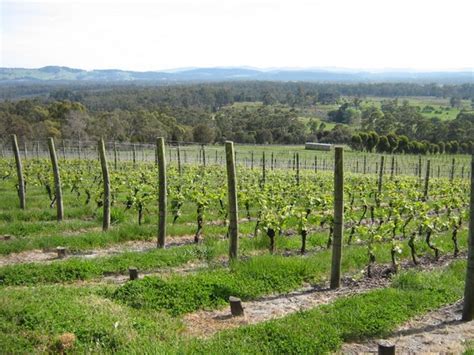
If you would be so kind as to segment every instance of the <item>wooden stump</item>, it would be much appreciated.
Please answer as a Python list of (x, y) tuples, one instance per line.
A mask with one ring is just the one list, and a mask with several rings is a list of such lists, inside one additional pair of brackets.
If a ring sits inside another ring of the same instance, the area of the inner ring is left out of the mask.
[(232, 316), (242, 316), (244, 315), (244, 311), (240, 298), (239, 298), (231, 296), (230, 295), (229, 300), (231, 311)]
[(134, 280), (138, 279), (138, 269), (135, 267), (129, 267), (129, 274), (130, 280)]
[(378, 354), (381, 355), (395, 355), (395, 345), (385, 341), (383, 341), (378, 344)]
[(56, 249), (57, 253), (57, 257), (60, 259), (61, 259), (66, 257), (66, 248), (62, 247), (57, 247)]

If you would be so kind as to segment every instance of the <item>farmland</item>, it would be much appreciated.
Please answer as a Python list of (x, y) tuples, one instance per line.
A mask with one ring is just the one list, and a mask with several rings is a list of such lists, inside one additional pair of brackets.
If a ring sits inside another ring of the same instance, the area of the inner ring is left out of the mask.
[[(469, 156), (435, 155), (431, 156), (385, 155), (345, 151), (344, 164), (344, 232), (341, 268), (343, 289), (354, 290), (340, 297), (328, 290), (329, 300), (323, 306), (306, 308), (296, 313), (285, 311), (277, 318), (261, 316), (243, 322), (240, 327), (226, 324), (229, 295), (241, 298), (249, 312), (270, 296), (278, 298), (303, 289), (314, 297), (316, 291), (327, 286), (331, 269), (331, 249), (335, 239), (334, 200), (334, 152), (306, 151), (296, 146), (236, 146), (239, 247), (237, 257), (229, 261), (229, 216), (224, 150), (222, 146), (166, 146), (167, 180), (167, 216), (165, 248), (157, 248), (158, 205), (158, 174), (154, 144), (106, 144), (111, 194), (110, 228), (103, 228), (104, 203), (103, 176), (98, 158), (96, 142), (58, 145), (64, 214), (62, 221), (58, 222), (57, 195), (46, 143), (39, 141), (21, 152), (26, 190), (25, 210), (19, 208), (15, 162), (9, 149), (0, 161), (2, 206), (0, 212), (1, 346), (9, 352), (41, 351), (194, 352), (202, 353), (227, 352), (317, 352), (336, 351), (345, 342), (383, 336), (413, 317), (454, 302), (462, 296), (467, 245), (470, 163)], [(139, 279), (129, 281), (130, 268), (138, 269)], [(211, 317), (216, 311), (224, 314), (222, 323)], [(315, 334), (307, 331), (315, 327), (326, 330)]]

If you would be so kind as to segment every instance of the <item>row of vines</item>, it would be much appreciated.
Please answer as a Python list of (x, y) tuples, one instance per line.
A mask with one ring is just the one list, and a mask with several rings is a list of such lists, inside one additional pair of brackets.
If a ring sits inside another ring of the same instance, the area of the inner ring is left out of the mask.
[[(405, 245), (409, 247), (413, 263), (417, 264), (417, 244), (426, 243), (436, 259), (444, 252), (436, 243), (437, 236), (448, 231), (452, 236), (452, 251), (455, 256), (459, 255), (458, 232), (468, 219), (469, 185), (466, 180), (429, 178), (429, 173), (423, 178), (400, 175), (385, 175), (381, 169), (379, 174), (367, 174), (347, 173), (344, 180), (344, 216), (345, 244), (364, 245), (367, 249), (367, 269), (369, 277), (378, 253), (384, 248), (389, 248), (392, 258), (392, 268), (395, 273), (399, 269), (398, 257)], [(262, 169), (251, 169), (241, 166), (237, 169), (238, 181), (237, 185), (238, 205), (242, 220), (254, 224), (254, 232), (243, 237), (267, 236), (269, 252), (274, 253), (276, 248), (276, 239), (291, 236), (299, 236), (301, 240), (300, 254), (307, 253), (307, 238), (312, 232), (327, 233), (326, 248), (332, 247), (334, 224), (334, 188), (333, 173), (284, 169), (265, 170), (265, 164)], [(194, 242), (199, 243), (205, 235), (206, 222), (228, 224), (228, 207), (226, 173), (225, 168), (218, 166), (180, 165), (172, 164), (167, 167), (167, 194), (170, 216), (169, 223), (174, 224), (182, 217), (184, 204), (192, 205), (195, 212), (195, 228)], [(142, 224), (145, 216), (157, 216), (158, 177), (157, 166), (153, 163), (120, 162), (114, 165), (110, 172), (111, 206), (112, 210), (120, 210), (135, 214), (137, 223)], [(74, 195), (86, 205), (90, 205), (98, 210), (103, 208), (104, 199), (103, 178), (99, 162), (93, 160), (69, 159), (60, 161), (60, 169), (62, 189)], [(48, 197), (50, 204), (44, 208), (53, 208), (57, 202), (56, 190), (50, 163), (47, 159), (35, 158), (24, 161), (23, 171), (26, 194), (30, 186), (40, 186)], [(11, 159), (1, 159), (0, 164), (1, 178), (15, 180), (15, 162)], [(207, 217), (210, 211), (218, 213), (220, 221), (208, 221)]]

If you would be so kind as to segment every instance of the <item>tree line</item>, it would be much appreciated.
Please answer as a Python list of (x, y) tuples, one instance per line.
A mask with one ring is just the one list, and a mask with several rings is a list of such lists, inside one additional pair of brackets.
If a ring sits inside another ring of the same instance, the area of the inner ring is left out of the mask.
[[(95, 87), (85, 85), (77, 88), (52, 86), (48, 97), (38, 97), (0, 102), (0, 130), (8, 134), (14, 133), (25, 139), (40, 139), (51, 137), (62, 139), (95, 139), (101, 137), (116, 141), (151, 142), (159, 135), (169, 140), (185, 142), (216, 143), (229, 139), (239, 143), (262, 144), (299, 144), (309, 141), (350, 144), (354, 149), (415, 153), (469, 152), (474, 135), (474, 114), (472, 110), (462, 110), (454, 120), (442, 121), (436, 118), (427, 118), (422, 115), (419, 108), (399, 99), (386, 99), (379, 106), (363, 104), (360, 97), (346, 98), (343, 94), (364, 92), (380, 90), (386, 94), (441, 89), (437, 86), (410, 84), (330, 84), (250, 82), (230, 83), (200, 84), (159, 87), (129, 85), (125, 86), (116, 85)], [(300, 118), (304, 111), (327, 103), (339, 105), (337, 109), (329, 112), (327, 119), (337, 124), (329, 130), (326, 123), (313, 119), (305, 121)], [(443, 93), (460, 94), (463, 99), (471, 97), (473, 84), (453, 86), (443, 86)]]

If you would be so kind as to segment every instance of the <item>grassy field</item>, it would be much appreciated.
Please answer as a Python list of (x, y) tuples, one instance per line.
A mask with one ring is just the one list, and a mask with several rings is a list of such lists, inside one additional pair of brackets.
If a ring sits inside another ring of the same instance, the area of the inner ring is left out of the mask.
[[(435, 118), (443, 121), (456, 119), (456, 117), (463, 108), (471, 109), (471, 100), (461, 100), (460, 107), (451, 107), (449, 100), (449, 98), (427, 97), (399, 97), (397, 102), (402, 103), (406, 101), (410, 104), (409, 105), (418, 107), (421, 114), (428, 119)], [(299, 113), (299, 118), (301, 121), (306, 123), (313, 119), (319, 123), (324, 122), (326, 126), (326, 129), (332, 129), (335, 125), (335, 123), (328, 121), (328, 113), (333, 110), (337, 110), (340, 106), (336, 104), (332, 104), (330, 105), (317, 105), (311, 108), (301, 109)], [(362, 109), (372, 106), (378, 107), (380, 108), (383, 101), (387, 101), (391, 99), (384, 97), (364, 97), (361, 104)], [(342, 99), (345, 99), (350, 101), (354, 98), (348, 97)]]

